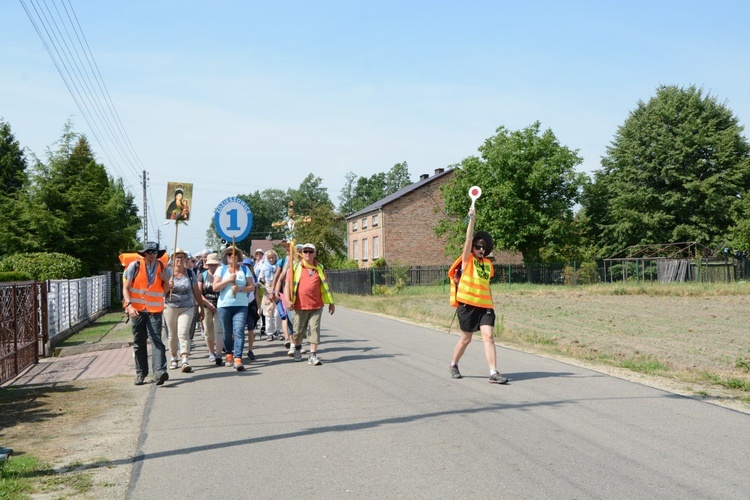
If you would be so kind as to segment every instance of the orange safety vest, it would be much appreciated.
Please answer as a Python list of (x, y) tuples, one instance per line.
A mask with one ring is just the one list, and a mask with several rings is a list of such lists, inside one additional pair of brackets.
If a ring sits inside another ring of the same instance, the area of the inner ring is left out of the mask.
[(152, 284), (148, 287), (148, 276), (145, 259), (140, 257), (139, 271), (131, 283), (131, 287), (129, 288), (131, 304), (136, 310), (141, 311), (145, 310), (151, 313), (159, 313), (163, 311), (164, 307), (164, 288), (162, 280), (158, 277), (158, 273), (164, 269), (162, 261), (157, 260), (157, 275)]
[[(494, 264), (488, 259), (484, 258), (480, 260), (473, 257), (466, 263), (466, 267), (461, 271), (462, 258), (460, 257), (455, 261), (448, 271), (448, 275), (454, 282), (454, 286), (451, 287), (450, 300), (451, 306), (456, 307), (461, 303), (486, 308), (492, 308), (493, 306), (490, 288), (490, 280), (494, 275)], [(475, 261), (482, 262), (480, 266), (475, 266)], [(456, 276), (460, 270), (460, 277)]]

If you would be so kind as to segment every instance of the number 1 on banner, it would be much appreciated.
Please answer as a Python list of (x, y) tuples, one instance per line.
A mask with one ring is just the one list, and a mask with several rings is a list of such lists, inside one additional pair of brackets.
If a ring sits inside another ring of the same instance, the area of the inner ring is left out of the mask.
[(214, 217), (214, 223), (217, 233), (224, 239), (228, 241), (240, 241), (247, 237), (252, 226), (253, 217), (249, 206), (242, 200), (236, 197), (231, 197), (222, 201), (216, 209)]
[(229, 225), (226, 229), (228, 231), (238, 231), (241, 229), (238, 225), (238, 210), (235, 208), (226, 212), (226, 215), (228, 215), (230, 220)]

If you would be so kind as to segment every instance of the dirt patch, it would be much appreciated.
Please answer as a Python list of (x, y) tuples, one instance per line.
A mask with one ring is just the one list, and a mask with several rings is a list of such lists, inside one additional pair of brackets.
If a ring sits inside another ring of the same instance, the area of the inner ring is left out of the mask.
[(4, 388), (0, 394), (0, 423), (2, 443), (16, 450), (14, 461), (25, 454), (32, 455), (48, 463), (51, 468), (34, 480), (39, 491), (34, 498), (61, 498), (69, 496), (96, 499), (122, 499), (126, 496), (140, 432), (143, 413), (151, 386), (134, 386), (130, 375), (111, 378), (88, 380), (59, 384)]

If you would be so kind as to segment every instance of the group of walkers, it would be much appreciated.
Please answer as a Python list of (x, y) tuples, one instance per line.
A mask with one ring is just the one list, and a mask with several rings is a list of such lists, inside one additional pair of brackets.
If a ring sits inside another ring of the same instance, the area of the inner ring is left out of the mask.
[[(231, 367), (240, 372), (245, 369), (242, 358), (247, 330), (248, 361), (256, 360), (253, 351), (254, 331), (258, 321), (262, 320), (261, 335), (265, 332), (268, 342), (284, 337), (287, 354), (297, 361), (302, 361), (302, 342), (307, 333), (310, 346), (308, 363), (315, 366), (323, 364), (316, 355), (320, 340), (320, 322), (325, 304), (332, 315), (335, 310), (332, 294), (323, 269), (316, 260), (316, 247), (309, 243), (291, 249), (301, 257), (298, 263), (286, 257), (280, 260), (275, 251), (256, 250), (254, 258), (243, 259), (242, 251), (234, 247), (225, 248), (222, 252), (203, 256), (204, 271), (190, 269), (189, 255), (180, 248), (176, 248), (171, 271), (159, 258), (165, 254), (156, 243), (148, 242), (139, 253), (140, 258), (129, 265), (124, 273), (123, 294), (126, 313), (132, 320), (137, 385), (144, 384), (149, 371), (146, 341), (150, 337), (153, 345), (151, 363), (156, 385), (162, 385), (168, 378), (165, 349), (161, 336), (162, 314), (169, 333), (170, 368), (192, 371), (189, 361), (192, 333), (196, 320), (202, 321), (210, 362)], [(483, 231), (474, 232), (476, 212), (472, 205), (462, 254), (448, 272), (455, 285), (451, 291), (451, 303), (457, 310), (461, 335), (454, 349), (449, 369), (452, 379), (462, 379), (458, 364), (476, 332), (481, 332), (490, 383), (505, 384), (509, 381), (497, 369), (494, 336), (495, 315), (490, 287), (495, 265), (487, 257), (493, 250), (492, 236)]]
[(323, 364), (317, 356), (317, 348), (320, 341), (320, 320), (324, 306), (328, 304), (329, 313), (334, 314), (333, 297), (322, 267), (316, 260), (317, 250), (313, 244), (296, 245), (295, 251), (302, 257), (293, 265), (288, 256), (280, 260), (274, 251), (256, 250), (254, 258), (243, 259), (243, 252), (232, 245), (219, 253), (205, 254), (194, 262), (192, 255), (178, 247), (174, 250), (172, 266), (165, 266), (161, 258), (165, 253), (155, 242), (147, 242), (138, 254), (139, 258), (129, 264), (124, 273), (123, 294), (125, 310), (132, 323), (137, 385), (145, 384), (149, 371), (147, 340), (152, 339), (151, 368), (155, 384), (162, 385), (169, 379), (165, 347), (162, 337), (162, 321), (169, 337), (169, 369), (180, 369), (186, 373), (191, 373), (190, 354), (196, 322), (200, 322), (209, 352), (208, 362), (232, 368), (238, 372), (244, 371), (243, 355), (246, 337), (248, 346), (246, 360), (255, 361), (253, 346), (256, 326), (262, 315), (264, 326), (260, 329), (268, 341), (284, 338), (288, 356), (297, 361), (302, 361), (302, 342), (309, 331), (310, 350), (308, 364), (316, 366)]

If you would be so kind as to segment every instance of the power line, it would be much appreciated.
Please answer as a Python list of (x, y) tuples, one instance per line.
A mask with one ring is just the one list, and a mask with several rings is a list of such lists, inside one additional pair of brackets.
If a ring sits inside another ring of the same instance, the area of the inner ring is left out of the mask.
[[(55, 0), (49, 0), (53, 8), (48, 5), (48, 0), (19, 0), (62, 80), (108, 162), (137, 199), (140, 193), (128, 179), (140, 178), (140, 171), (146, 169), (136, 152), (113, 102), (74, 9), (70, 1), (60, 0), (63, 13)], [(124, 170), (129, 172), (126, 177)]]

